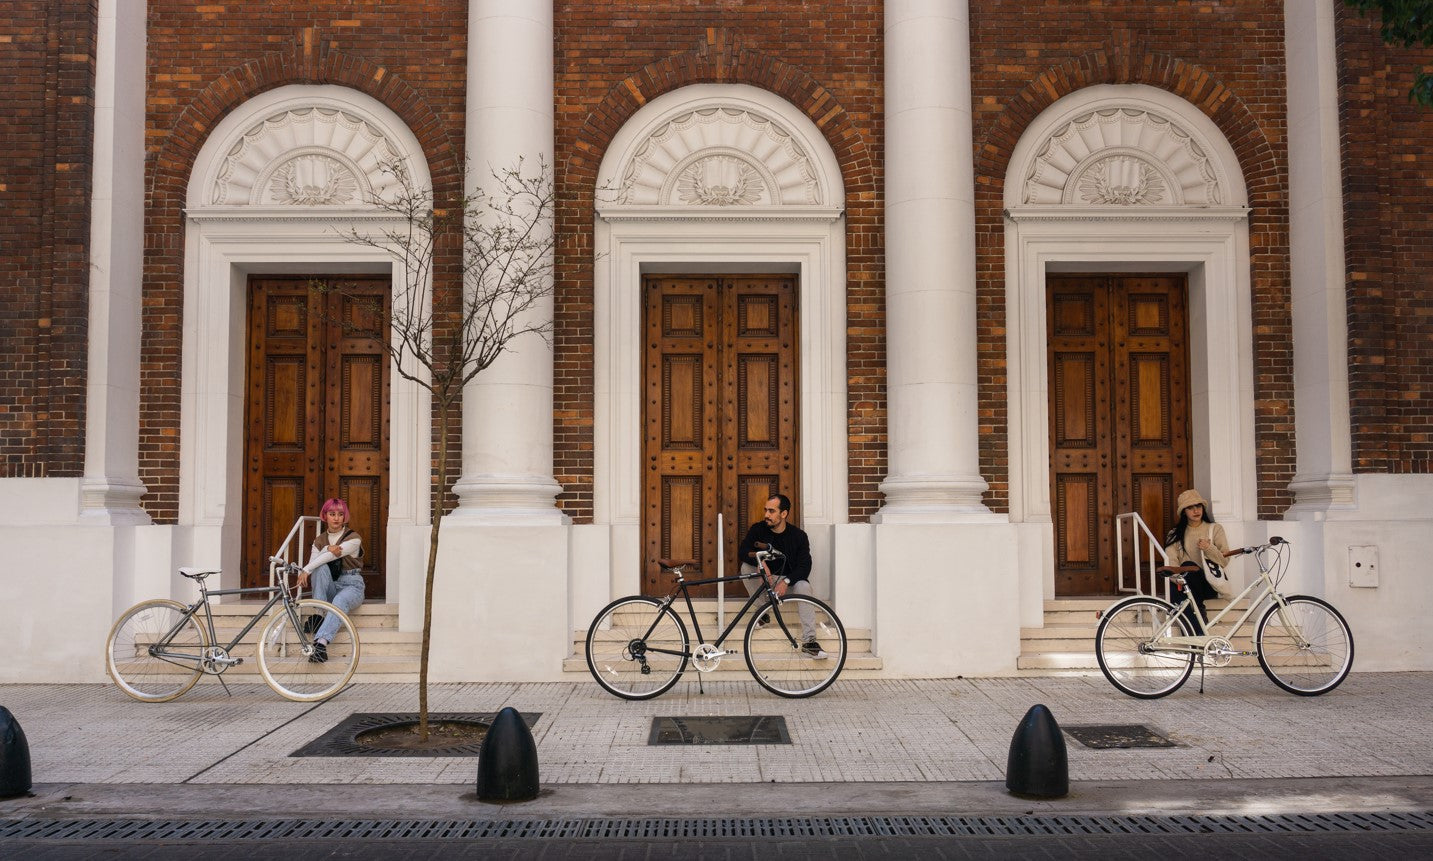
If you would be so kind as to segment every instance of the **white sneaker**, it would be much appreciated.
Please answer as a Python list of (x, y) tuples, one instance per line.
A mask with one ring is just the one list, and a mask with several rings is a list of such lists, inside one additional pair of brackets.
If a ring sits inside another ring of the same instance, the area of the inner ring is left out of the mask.
[(815, 659), (825, 659), (829, 657), (817, 641), (813, 639), (803, 643), (801, 649), (804, 654)]

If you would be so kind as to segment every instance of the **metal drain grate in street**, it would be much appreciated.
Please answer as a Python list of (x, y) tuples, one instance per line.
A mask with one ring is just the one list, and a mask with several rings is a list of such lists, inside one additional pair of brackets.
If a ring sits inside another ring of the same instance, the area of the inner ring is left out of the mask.
[(1087, 748), (1100, 749), (1169, 748), (1178, 746), (1168, 738), (1144, 725), (1082, 725), (1078, 726), (1062, 726), (1063, 731), (1074, 738)]
[(208, 841), (283, 840), (398, 840), (696, 838), (791, 837), (903, 837), (1170, 834), (1368, 833), (1433, 829), (1433, 811), (1262, 815), (1108, 816), (991, 816), (987, 817), (885, 816), (681, 819), (610, 818), (606, 819), (410, 820), (253, 820), (225, 821), (111, 820), (0, 820), (0, 840), (137, 841), (170, 840)]
[(658, 716), (653, 718), (648, 745), (754, 745), (791, 744), (791, 739), (783, 716)]

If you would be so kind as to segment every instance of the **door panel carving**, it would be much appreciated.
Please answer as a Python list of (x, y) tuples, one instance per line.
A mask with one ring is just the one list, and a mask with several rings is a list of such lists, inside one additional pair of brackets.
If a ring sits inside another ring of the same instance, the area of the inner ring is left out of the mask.
[[(336, 283), (337, 279), (295, 278), (255, 278), (250, 281), (242, 567), (242, 580), (247, 586), (267, 585), (266, 559), (277, 548), (300, 515), (315, 514), (322, 500), (335, 495), (348, 501), (352, 526), (363, 536), (365, 573), (375, 576), (384, 557), (383, 532), (387, 519), (387, 481), (389, 374), (384, 340), (388, 330), (388, 281), (381, 279), (342, 278), (343, 290), (323, 292), (312, 289), (316, 280)], [(383, 578), (368, 577), (367, 597), (382, 598)]]
[(1113, 517), (1119, 513), (1136, 510), (1159, 536), (1169, 527), (1174, 495), (1189, 484), (1189, 394), (1184, 276), (1050, 276), (1047, 285), (1051, 435), (1051, 489), (1056, 538), (1056, 593), (1061, 595), (1110, 594), (1117, 588)]
[[(644, 280), (644, 417), (643, 549), (644, 553), (643, 592), (665, 595), (671, 584), (661, 576), (655, 560), (664, 557), (697, 559), (702, 576), (714, 576), (717, 540), (725, 540), (729, 572), (736, 571), (735, 546), (747, 524), (760, 518), (764, 500), (774, 491), (791, 492), (796, 480), (796, 280), (788, 276), (693, 277), (663, 276)], [(718, 510), (726, 514), (726, 535), (717, 537), (714, 530)]]

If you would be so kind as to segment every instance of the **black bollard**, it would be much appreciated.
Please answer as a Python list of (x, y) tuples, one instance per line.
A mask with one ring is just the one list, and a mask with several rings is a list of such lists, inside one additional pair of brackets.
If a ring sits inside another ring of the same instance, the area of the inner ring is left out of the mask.
[(32, 786), (31, 761), (26, 737), (19, 723), (7, 708), (0, 706), (0, 799), (27, 794)]
[(526, 723), (515, 709), (506, 706), (497, 714), (480, 747), (476, 786), (477, 798), (482, 801), (497, 802), (528, 801), (538, 797), (539, 770), (535, 741)]
[(1069, 791), (1067, 752), (1063, 735), (1054, 717), (1046, 706), (1038, 703), (1029, 709), (1013, 735), (1009, 751), (1007, 767), (1007, 790), (1015, 795), (1045, 798), (1064, 797)]

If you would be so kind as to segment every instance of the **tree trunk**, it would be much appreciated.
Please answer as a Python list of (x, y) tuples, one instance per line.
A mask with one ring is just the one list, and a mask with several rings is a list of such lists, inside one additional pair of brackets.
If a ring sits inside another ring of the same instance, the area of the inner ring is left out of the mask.
[(447, 486), (447, 442), (450, 408), (450, 399), (444, 395), (439, 395), (438, 436), (437, 490), (433, 497), (430, 537), (425, 584), (419, 687), (419, 741), (426, 742), (429, 736), (428, 680), (430, 648), (431, 642), (433, 593), (440, 527), (444, 512), (444, 498)]

